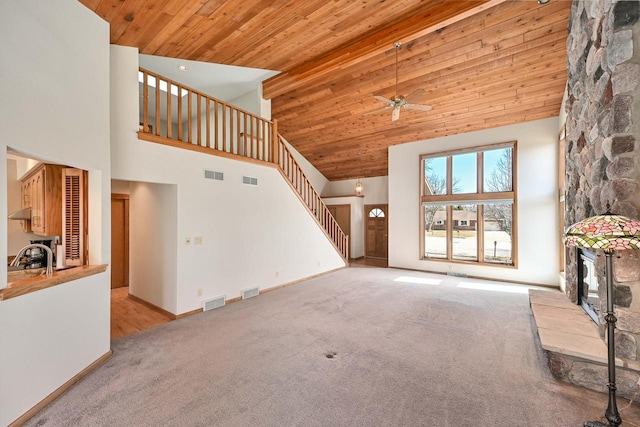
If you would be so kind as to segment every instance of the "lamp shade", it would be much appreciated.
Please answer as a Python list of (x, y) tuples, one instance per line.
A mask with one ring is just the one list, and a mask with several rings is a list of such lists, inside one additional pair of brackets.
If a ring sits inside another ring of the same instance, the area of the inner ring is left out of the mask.
[(590, 217), (576, 223), (569, 227), (564, 236), (564, 242), (566, 246), (590, 248), (596, 249), (625, 250), (631, 249), (636, 250), (640, 249), (640, 222), (623, 216), (606, 213), (607, 214)]

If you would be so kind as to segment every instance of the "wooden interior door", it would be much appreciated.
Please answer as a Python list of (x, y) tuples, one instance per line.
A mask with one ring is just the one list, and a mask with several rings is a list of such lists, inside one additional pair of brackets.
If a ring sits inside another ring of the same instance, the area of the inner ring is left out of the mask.
[(388, 220), (387, 215), (388, 209), (388, 205), (365, 205), (365, 257), (382, 258), (388, 258)]
[[(350, 205), (332, 205), (326, 206), (335, 219), (339, 226), (345, 234), (345, 235), (350, 236), (351, 222), (351, 217), (350, 213), (351, 209)], [(351, 258), (351, 249), (349, 246), (348, 251), (348, 257)]]
[(129, 195), (123, 194), (112, 194), (111, 201), (111, 221), (112, 225), (111, 230), (111, 288), (129, 287)]

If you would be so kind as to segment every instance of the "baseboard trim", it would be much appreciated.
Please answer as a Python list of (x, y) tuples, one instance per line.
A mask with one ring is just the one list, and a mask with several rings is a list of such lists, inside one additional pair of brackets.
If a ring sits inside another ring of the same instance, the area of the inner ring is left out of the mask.
[[(504, 283), (510, 283), (522, 285), (533, 286), (553, 289), (557, 289), (561, 288), (557, 285), (543, 284), (538, 283), (521, 281), (495, 278), (473, 275), (468, 275), (461, 278), (467, 278), (476, 279), (499, 282)], [(447, 276), (447, 272), (442, 272), (429, 270), (394, 266), (388, 264), (388, 268), (398, 269), (403, 270), (420, 272), (434, 274), (443, 275)]]
[[(267, 293), (286, 287), (293, 285), (300, 282), (322, 276), (342, 269), (349, 268), (346, 266), (344, 267), (339, 267), (335, 269), (320, 273), (282, 284), (260, 290), (259, 294)], [(174, 315), (162, 309), (136, 297), (129, 295), (133, 299), (157, 311), (160, 310), (164, 314), (174, 319), (178, 319), (203, 312), (202, 308), (178, 315)], [(237, 302), (242, 301), (242, 296), (236, 296), (238, 297), (230, 298), (225, 300), (225, 305)]]
[(128, 298), (134, 301), (143, 305), (152, 310), (164, 315), (173, 320), (176, 320), (176, 315), (160, 307), (153, 304), (134, 295), (130, 294), (128, 294)]
[(173, 315), (174, 320), (176, 320), (184, 318), (203, 312), (203, 308), (199, 308), (194, 310), (177, 315)]
[(110, 350), (88, 366), (46, 397), (41, 401), (22, 415), (9, 425), (9, 427), (17, 427), (21, 426), (67, 390), (80, 380), (98, 367), (108, 359), (114, 351)]
[(310, 276), (282, 284), (271, 287), (270, 288), (262, 289), (258, 292), (261, 294), (270, 292), (286, 287), (296, 284), (300, 282), (308, 280), (326, 275), (342, 269), (348, 268), (348, 266), (340, 267)]

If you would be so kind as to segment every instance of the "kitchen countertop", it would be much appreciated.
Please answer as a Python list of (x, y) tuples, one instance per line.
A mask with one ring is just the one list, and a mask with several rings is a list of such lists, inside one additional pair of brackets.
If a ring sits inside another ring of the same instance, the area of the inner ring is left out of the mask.
[(106, 271), (107, 265), (103, 264), (101, 265), (88, 265), (70, 268), (63, 270), (54, 270), (52, 275), (41, 274), (45, 269), (20, 270), (7, 273), (7, 287), (4, 289), (0, 289), (0, 301), (16, 297), (82, 278), (101, 273)]

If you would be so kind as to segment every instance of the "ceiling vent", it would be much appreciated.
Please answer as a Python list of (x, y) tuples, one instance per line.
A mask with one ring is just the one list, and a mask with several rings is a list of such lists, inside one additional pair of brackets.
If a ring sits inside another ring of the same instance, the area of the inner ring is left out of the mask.
[(203, 301), (203, 311), (206, 311), (218, 308), (224, 306), (226, 303), (226, 296), (222, 296)]
[(218, 171), (204, 169), (204, 178), (207, 179), (222, 181), (224, 180), (224, 173)]
[(243, 184), (257, 186), (258, 184), (258, 179), (255, 177), (243, 176)]

